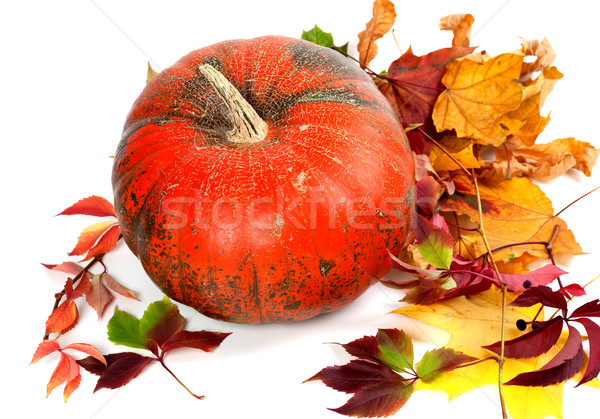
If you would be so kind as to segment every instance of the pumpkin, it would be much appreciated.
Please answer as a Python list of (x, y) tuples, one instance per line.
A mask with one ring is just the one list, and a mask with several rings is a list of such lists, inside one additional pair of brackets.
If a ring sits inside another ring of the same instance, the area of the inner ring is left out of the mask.
[(148, 275), (166, 295), (213, 318), (242, 323), (285, 322), (302, 320), (340, 308), (353, 300), (391, 269), (388, 251), (398, 252), (410, 227), (413, 202), (413, 163), (406, 137), (393, 111), (367, 74), (341, 53), (304, 41), (275, 35), (252, 39), (226, 41), (191, 52), (150, 81), (135, 102), (128, 115), (114, 161), (113, 182), (116, 209), (124, 240), (141, 262)]

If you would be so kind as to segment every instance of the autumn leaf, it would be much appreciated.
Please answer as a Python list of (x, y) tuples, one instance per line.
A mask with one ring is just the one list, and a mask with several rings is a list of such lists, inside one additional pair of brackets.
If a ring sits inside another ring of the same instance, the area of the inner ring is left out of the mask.
[(410, 48), (390, 65), (384, 81), (378, 81), (378, 87), (391, 104), (403, 125), (405, 127), (411, 124), (423, 124), (430, 120), (433, 107), (439, 95), (445, 89), (441, 82), (443, 76), (446, 72), (445, 68), (448, 63), (473, 52), (474, 48), (444, 48), (422, 56), (415, 56)]
[(81, 378), (78, 362), (69, 354), (62, 351), (67, 350), (75, 350), (86, 354), (100, 364), (106, 365), (106, 360), (98, 350), (94, 346), (83, 343), (76, 343), (70, 344), (61, 349), (60, 345), (55, 340), (47, 339), (40, 343), (32, 359), (31, 364), (35, 363), (41, 359), (55, 352), (60, 352), (60, 358), (47, 385), (47, 398), (55, 388), (64, 383), (63, 399), (66, 402), (74, 390), (78, 388)]
[(452, 260), (453, 248), (453, 239), (443, 218), (440, 214), (435, 214), (431, 221), (417, 213), (416, 238), (416, 243), (421, 254), (428, 263), (437, 268), (444, 269), (449, 269)]
[(64, 334), (73, 328), (77, 322), (79, 317), (79, 313), (75, 301), (72, 299), (66, 299), (52, 312), (46, 322), (46, 334), (57, 333)]
[(452, 47), (469, 47), (471, 32), (471, 27), (474, 22), (473, 16), (469, 14), (454, 14), (441, 18), (439, 25), (440, 30), (449, 30), (453, 32)]
[[(433, 167), (437, 172), (442, 171), (448, 171), (459, 170), (463, 168), (468, 169), (476, 169), (481, 167), (481, 163), (477, 156), (475, 156), (474, 149), (474, 143), (471, 139), (465, 138), (459, 138), (451, 136), (444, 136), (438, 143), (444, 148), (445, 152), (438, 147), (433, 147), (429, 155), (429, 158)], [(451, 154), (454, 160), (446, 154)], [(457, 161), (461, 166), (456, 163)]]
[(507, 137), (506, 120), (502, 118), (505, 114), (518, 108), (522, 101), (524, 87), (518, 83), (523, 59), (523, 54), (508, 53), (493, 57), (482, 57), (481, 63), (467, 57), (450, 63), (446, 67), (447, 71), (442, 80), (447, 89), (440, 94), (435, 104), (432, 115), (435, 126), (439, 132), (446, 130), (455, 130), (458, 137), (468, 137), (480, 144), (497, 146), (505, 142)]
[(359, 55), (359, 61), (363, 66), (367, 67), (371, 61), (377, 54), (377, 46), (375, 42), (386, 34), (393, 26), (396, 16), (394, 4), (389, 0), (375, 0), (373, 4), (373, 18), (366, 24), (366, 28), (358, 34), (359, 41), (357, 47)]
[(86, 215), (102, 217), (110, 216), (115, 218), (116, 216), (113, 204), (104, 198), (93, 195), (91, 196), (80, 200), (57, 215)]
[(522, 51), (525, 55), (537, 57), (533, 63), (527, 62), (523, 62), (523, 71), (522, 76), (526, 76), (535, 72), (541, 71), (551, 67), (556, 57), (556, 53), (550, 44), (549, 40), (545, 38), (541, 41), (537, 40), (524, 40), (522, 43)]
[[(534, 241), (548, 241), (552, 236), (555, 225), (559, 225), (559, 232), (553, 244), (554, 254), (569, 254), (574, 255), (581, 254), (582, 250), (564, 221), (554, 215), (552, 203), (539, 187), (526, 178), (522, 177), (512, 179), (498, 183), (480, 183), (479, 187), (481, 196), (483, 220), (488, 241), (492, 248), (518, 243)], [(440, 208), (444, 211), (453, 211), (459, 214), (467, 215), (474, 223), (478, 222), (479, 213), (477, 207), (476, 193), (472, 185), (466, 184), (461, 184), (461, 193), (457, 193), (439, 201)], [(534, 245), (523, 245), (508, 248), (494, 253), (495, 260), (508, 260), (526, 253), (539, 258), (546, 258), (547, 254), (544, 246)], [(478, 235), (474, 235), (474, 248), (478, 255), (487, 252)]]
[(76, 246), (68, 255), (71, 256), (83, 255), (87, 253), (95, 247), (96, 243), (100, 244), (99, 239), (105, 235), (109, 234), (109, 243), (100, 245), (105, 248), (112, 243), (116, 244), (116, 241), (114, 240), (115, 230), (118, 238), (118, 224), (113, 221), (106, 221), (93, 224), (87, 227), (83, 230), (78, 238)]

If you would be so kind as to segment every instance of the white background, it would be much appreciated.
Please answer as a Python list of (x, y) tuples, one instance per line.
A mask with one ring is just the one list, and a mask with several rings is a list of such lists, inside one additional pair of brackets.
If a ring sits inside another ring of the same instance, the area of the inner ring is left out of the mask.
[[(386, 313), (398, 307), (402, 293), (376, 285), (352, 305), (337, 312), (298, 324), (249, 326), (214, 321), (182, 306), (190, 331), (203, 329), (234, 332), (213, 354), (183, 349), (167, 356), (167, 364), (195, 392), (206, 395), (204, 402), (193, 399), (158, 365), (151, 365), (140, 377), (118, 391), (104, 389), (92, 395), (96, 378), (84, 372), (82, 383), (65, 405), (61, 386), (46, 400), (45, 387), (58, 358), (56, 354), (32, 366), (27, 365), (44, 332), (44, 323), (52, 307), (54, 293), (62, 289), (64, 275), (46, 271), (39, 263), (63, 262), (81, 229), (95, 220), (88, 217), (52, 217), (78, 199), (94, 194), (113, 199), (110, 182), (112, 159), (126, 113), (145, 83), (147, 60), (163, 69), (191, 50), (227, 39), (277, 34), (297, 37), (316, 23), (333, 34), (337, 45), (350, 41), (352, 51), (371, 14), (371, 1), (340, 1), (306, 0), (299, 2), (267, 1), (158, 1), (57, 0), (2, 3), (0, 15), (0, 81), (2, 215), (1, 285), (0, 406), (11, 417), (110, 418), (144, 417), (261, 418), (335, 418), (341, 416), (326, 409), (341, 406), (348, 397), (317, 382), (301, 383), (324, 367), (349, 360), (340, 349), (324, 342), (347, 342), (385, 327), (405, 328), (416, 338), (417, 358), (434, 343), (443, 346), (445, 336), (401, 316)], [(438, 18), (453, 13), (472, 13), (475, 18), (472, 42), (495, 54), (519, 48), (521, 37), (528, 39), (548, 37), (558, 54), (556, 65), (565, 75), (546, 102), (545, 113), (552, 111), (552, 120), (539, 142), (571, 136), (600, 145), (598, 134), (598, 44), (600, 29), (591, 2), (575, 1), (396, 1), (395, 44), (390, 34), (378, 42), (380, 54), (370, 66), (379, 72), (411, 45), (417, 56), (450, 45), (451, 33), (437, 31)], [(444, 394), (417, 392), (397, 416), (405, 418), (435, 417), (458, 418), (500, 417), (495, 389), (475, 391), (448, 404)], [(597, 216), (600, 198), (599, 191), (562, 214), (589, 255), (575, 257), (567, 266), (572, 282), (584, 283), (600, 273)], [(142, 303), (118, 298), (117, 306), (140, 317), (147, 304), (162, 297), (123, 244), (105, 259), (111, 275), (139, 293)], [(82, 301), (80, 326), (60, 339), (61, 345), (81, 341), (93, 344), (105, 353), (127, 350), (106, 340), (106, 323), (114, 308), (113, 302), (102, 320)], [(576, 172), (543, 186), (558, 210), (600, 183), (599, 169), (590, 180)], [(578, 418), (597, 406), (597, 391), (567, 384), (564, 418)], [(590, 292), (600, 295), (600, 286), (592, 286)]]

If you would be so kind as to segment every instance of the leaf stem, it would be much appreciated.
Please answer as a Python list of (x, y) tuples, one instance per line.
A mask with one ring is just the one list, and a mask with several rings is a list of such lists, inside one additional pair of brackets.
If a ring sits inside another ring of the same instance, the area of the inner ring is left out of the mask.
[(501, 332), (500, 349), (500, 356), (498, 360), (499, 369), (498, 370), (498, 385), (499, 395), (503, 419), (507, 419), (508, 417), (503, 386), (503, 373), (505, 357), (504, 358), (506, 335), (506, 317), (507, 295), (507, 286), (503, 283), (502, 278), (492, 254), (491, 249), (484, 230), (483, 216), (480, 193), (478, 185), (477, 179), (473, 174), (472, 178), (474, 187), (476, 192), (479, 220), (479, 233), (481, 236), (487, 251), (489, 258), (489, 260), (496, 273), (501, 284), (502, 304)]
[(554, 213), (554, 217), (557, 217), (563, 212), (578, 201), (589, 195), (599, 189), (600, 189), (600, 186), (599, 186), (595, 188), (576, 199), (569, 204), (563, 208), (558, 212), (555, 215)]
[(486, 361), (493, 360), (497, 362), (499, 362), (499, 361), (498, 357), (494, 356), (488, 356), (488, 357), (474, 361), (469, 363), (463, 364), (457, 367), (456, 368), (456, 369), (461, 368), (463, 368), (475, 365)]
[(197, 399), (202, 400), (206, 397), (197, 395), (190, 390), (172, 371), (168, 368), (164, 362), (164, 354), (161, 354), (157, 359), (163, 367), (184, 389), (188, 391), (189, 395), (190, 394)]

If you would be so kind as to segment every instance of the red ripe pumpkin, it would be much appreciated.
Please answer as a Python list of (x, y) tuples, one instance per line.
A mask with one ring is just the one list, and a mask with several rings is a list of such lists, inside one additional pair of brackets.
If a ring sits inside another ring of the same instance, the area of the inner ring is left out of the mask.
[(114, 162), (113, 185), (117, 213), (125, 242), (138, 257), (150, 278), (170, 297), (216, 319), (247, 323), (297, 321), (340, 308), (356, 298), (391, 269), (387, 249), (397, 253), (410, 226), (413, 201), (413, 162), (403, 130), (390, 106), (363, 70), (337, 52), (300, 40), (271, 36), (247, 40), (226, 41), (192, 52), (151, 80), (134, 104), (128, 116)]

